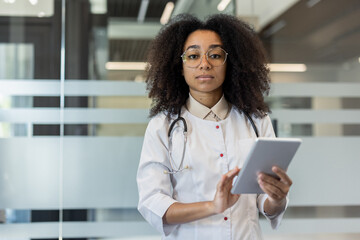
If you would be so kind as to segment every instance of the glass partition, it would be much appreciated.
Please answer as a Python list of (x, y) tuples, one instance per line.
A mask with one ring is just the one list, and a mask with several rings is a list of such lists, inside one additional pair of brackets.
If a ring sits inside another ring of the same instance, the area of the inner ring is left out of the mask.
[(60, 232), (59, 211), (61, 204), (60, 192), (61, 186), (59, 167), (62, 161), (61, 156), (59, 128), (60, 117), (58, 100), (60, 96), (60, 42), (61, 28), (59, 1), (46, 1), (0, 1), (0, 145), (0, 184), (1, 188), (0, 201), (0, 239), (7, 239), (13, 238), (22, 239), (51, 237), (58, 238)]
[[(270, 94), (266, 99), (272, 110), (271, 116), (278, 137), (301, 137), (303, 144), (288, 170), (295, 183), (290, 195), (290, 205), (279, 231), (273, 231), (263, 218), (260, 222), (266, 239), (359, 239), (360, 195), (355, 186), (360, 180), (356, 170), (360, 168), (359, 162), (360, 125), (359, 38), (358, 31), (360, 6), (356, 0), (339, 3), (335, 0), (321, 1), (284, 1), (156, 0), (152, 1), (142, 0), (0, 0), (0, 190), (0, 239), (160, 239), (159, 235), (141, 216), (136, 209), (138, 199), (136, 181), (136, 173), (151, 100), (147, 98), (144, 71), (145, 56), (150, 43), (164, 23), (172, 16), (181, 13), (190, 13), (202, 18), (210, 14), (220, 12), (235, 15), (251, 23), (259, 34), (269, 55), (272, 83)], [(166, 8), (170, 9), (171, 16), (163, 16)]]
[[(360, 219), (359, 204), (360, 194), (352, 188), (360, 179), (358, 174), (360, 154), (356, 146), (360, 144), (360, 96), (359, 65), (360, 48), (357, 43), (360, 38), (358, 33), (359, 21), (355, 20), (360, 16), (360, 4), (356, 1), (348, 1), (344, 4), (332, 0), (328, 1), (283, 1), (289, 4), (284, 11), (279, 12), (272, 20), (262, 24), (263, 15), (259, 14), (259, 34), (269, 54), (272, 84), (272, 89), (268, 98), (272, 111), (271, 118), (276, 121), (278, 137), (299, 137), (304, 140), (289, 169), (289, 173), (295, 182), (290, 194), (290, 206), (286, 213), (279, 233), (268, 231), (266, 237), (271, 239), (356, 239), (360, 237), (358, 225)], [(259, 1), (253, 1), (255, 15), (265, 10), (272, 12), (278, 6), (261, 5)]]

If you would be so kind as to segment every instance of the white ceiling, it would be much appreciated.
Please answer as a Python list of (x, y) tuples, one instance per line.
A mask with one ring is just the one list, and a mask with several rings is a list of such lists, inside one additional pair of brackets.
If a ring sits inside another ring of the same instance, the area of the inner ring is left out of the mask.
[(300, 0), (236, 0), (236, 14), (239, 16), (254, 16), (258, 18), (259, 29), (263, 28), (267, 24), (274, 19), (280, 15)]
[[(299, 0), (232, 0), (232, 1), (224, 12), (232, 13), (235, 11), (237, 16), (248, 17), (255, 17), (260, 30), (262, 27), (285, 11)], [(45, 17), (52, 16), (54, 12), (54, 0), (0, 0), (0, 16), (32, 16)], [(216, 7), (221, 0), (177, 0), (173, 14), (174, 15), (181, 13), (191, 13), (196, 15), (201, 18), (211, 14), (217, 13), (219, 12)], [(89, 0), (91, 4), (91, 12), (97, 14), (102, 14), (106, 13), (107, 0)], [(157, 0), (148, 0), (152, 2)], [(234, 10), (234, 5), (237, 8)]]

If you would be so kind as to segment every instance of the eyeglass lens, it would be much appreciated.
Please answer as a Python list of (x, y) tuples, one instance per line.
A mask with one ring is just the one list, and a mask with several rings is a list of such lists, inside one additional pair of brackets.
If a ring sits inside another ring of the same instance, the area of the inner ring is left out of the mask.
[[(220, 66), (224, 64), (226, 60), (226, 52), (222, 48), (216, 47), (218, 48), (209, 49), (206, 53), (205, 55), (209, 64), (215, 67)], [(189, 48), (184, 54), (183, 57), (183, 61), (186, 66), (191, 67), (197, 67), (201, 64), (202, 58), (204, 54), (198, 49), (193, 48)]]

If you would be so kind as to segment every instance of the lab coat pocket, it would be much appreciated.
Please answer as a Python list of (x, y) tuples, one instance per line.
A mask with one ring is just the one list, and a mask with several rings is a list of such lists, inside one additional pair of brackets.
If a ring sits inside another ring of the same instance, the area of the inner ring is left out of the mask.
[(238, 166), (241, 168), (245, 162), (246, 159), (255, 141), (255, 139), (251, 138), (246, 138), (248, 139), (244, 139), (238, 140), (237, 145), (237, 150), (238, 158), (237, 158), (239, 162), (238, 161)]

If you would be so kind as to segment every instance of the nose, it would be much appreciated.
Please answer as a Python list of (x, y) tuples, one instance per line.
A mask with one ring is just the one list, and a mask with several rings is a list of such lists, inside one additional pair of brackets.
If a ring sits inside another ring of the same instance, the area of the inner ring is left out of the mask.
[(201, 59), (200, 66), (199, 64), (201, 70), (202, 69), (207, 69), (205, 70), (211, 69), (211, 65), (208, 61), (207, 57), (206, 56), (208, 55), (204, 54)]

